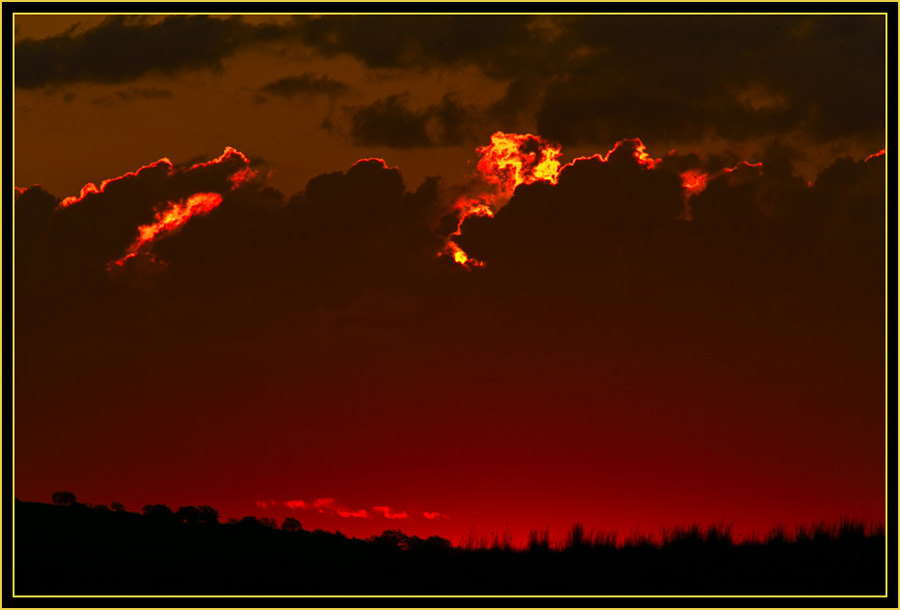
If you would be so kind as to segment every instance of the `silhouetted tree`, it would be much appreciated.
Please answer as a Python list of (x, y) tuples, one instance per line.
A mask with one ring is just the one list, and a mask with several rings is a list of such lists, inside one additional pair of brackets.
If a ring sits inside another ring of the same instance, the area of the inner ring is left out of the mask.
[(67, 491), (58, 491), (53, 493), (52, 498), (53, 504), (64, 506), (72, 506), (77, 503), (75, 494), (71, 492)]
[(175, 513), (176, 517), (188, 524), (196, 524), (200, 523), (201, 515), (200, 510), (194, 506), (182, 506)]
[(281, 529), (285, 531), (294, 532), (301, 531), (302, 529), (301, 523), (295, 518), (291, 517), (286, 517), (281, 525)]
[(116, 512), (124, 512), (125, 508), (123, 504), (119, 502), (112, 502), (110, 506), (111, 509)]
[(111, 510), (110, 509), (107, 505), (103, 504), (102, 504), (92, 507), (96, 510), (109, 512)]
[(409, 548), (409, 537), (399, 530), (385, 530), (382, 534), (369, 538), (370, 542), (379, 547), (386, 548), (406, 549)]
[(259, 519), (253, 516), (245, 516), (237, 522), (237, 525), (243, 528), (260, 528), (264, 526)]
[(264, 517), (259, 520), (261, 525), (273, 529), (278, 529), (277, 523), (273, 518)]
[(171, 509), (167, 506), (162, 504), (156, 504), (154, 505), (148, 504), (143, 507), (142, 512), (143, 515), (157, 521), (175, 521), (176, 519), (175, 515)]
[(198, 510), (200, 515), (199, 520), (200, 523), (209, 524), (219, 524), (219, 513), (211, 507), (206, 505), (199, 505)]

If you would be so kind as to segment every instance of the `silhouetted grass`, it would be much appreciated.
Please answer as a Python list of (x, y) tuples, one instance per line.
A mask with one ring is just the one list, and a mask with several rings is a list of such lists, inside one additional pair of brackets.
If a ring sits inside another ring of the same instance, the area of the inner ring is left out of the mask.
[(16, 501), (16, 592), (20, 594), (97, 595), (198, 594), (411, 595), (415, 594), (638, 595), (839, 595), (875, 595), (884, 593), (885, 543), (883, 526), (850, 520), (799, 527), (790, 532), (781, 526), (764, 535), (735, 541), (729, 524), (679, 526), (663, 530), (659, 538), (633, 531), (621, 541), (616, 532), (589, 531), (575, 523), (555, 545), (548, 529), (533, 531), (519, 548), (508, 531), (479, 537), (474, 530), (456, 547), (436, 536), (424, 539), (393, 530), (362, 540), (324, 531), (305, 532), (296, 522), (287, 522), (278, 530), (276, 522), (249, 517), (223, 524), (209, 518), (201, 522), (189, 507), (167, 511), (151, 506), (142, 514), (88, 508), (82, 505), (58, 506)]
[(531, 552), (549, 552), (550, 548), (550, 539), (549, 528), (545, 528), (543, 531), (531, 530), (530, 532), (526, 549)]

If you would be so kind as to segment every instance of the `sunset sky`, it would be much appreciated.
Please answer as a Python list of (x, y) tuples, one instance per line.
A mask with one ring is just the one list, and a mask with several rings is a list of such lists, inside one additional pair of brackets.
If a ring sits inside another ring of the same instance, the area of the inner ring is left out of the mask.
[(55, 490), (71, 490), (84, 503), (211, 505), (226, 519), (254, 514), (363, 537), (389, 529), (459, 540), (509, 531), (521, 543), (532, 528), (558, 535), (575, 522), (621, 534), (687, 523), (731, 522), (738, 534), (846, 517), (883, 523), (885, 495), (885, 186), (886, 175), (885, 16), (487, 15), (174, 16), (16, 15), (15, 26), (15, 495), (23, 500), (48, 501)]

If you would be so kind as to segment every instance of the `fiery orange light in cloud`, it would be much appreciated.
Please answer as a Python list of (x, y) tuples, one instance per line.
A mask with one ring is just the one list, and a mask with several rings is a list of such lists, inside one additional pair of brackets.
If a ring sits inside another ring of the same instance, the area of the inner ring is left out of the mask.
[(699, 170), (688, 170), (680, 175), (685, 193), (688, 197), (695, 195), (703, 191), (706, 187), (708, 177), (707, 173), (703, 173)]
[(456, 243), (452, 241), (452, 237), (461, 235), (461, 227), (466, 218), (473, 216), (493, 217), (494, 213), (490, 206), (481, 199), (463, 197), (458, 200), (454, 206), (459, 218), (456, 231), (452, 233), (446, 243), (445, 251), (441, 254), (449, 253), (452, 254), (454, 261), (468, 268), (484, 266), (483, 262), (469, 257)]
[(481, 179), (493, 187), (477, 194), (460, 197), (453, 206), (458, 219), (457, 230), (449, 236), (444, 251), (439, 255), (451, 255), (455, 262), (467, 268), (482, 267), (484, 263), (468, 256), (451, 238), (461, 234), (461, 227), (466, 218), (473, 216), (492, 217), (497, 209), (506, 203), (520, 184), (531, 184), (538, 181), (546, 181), (555, 184), (560, 170), (561, 147), (532, 134), (510, 134), (498, 131), (492, 135), (490, 145), (475, 148), (479, 158), (476, 168)]
[(741, 161), (736, 165), (730, 168), (724, 168), (719, 172), (724, 173), (731, 173), (735, 171), (742, 166), (756, 168), (758, 168), (760, 172), (762, 167), (762, 162), (752, 163), (745, 161)]
[(882, 156), (886, 154), (886, 151), (887, 150), (883, 149), (879, 151), (866, 157), (865, 162), (867, 162), (872, 159), (875, 158)]
[(185, 171), (190, 171), (204, 167), (216, 165), (227, 162), (235, 158), (240, 160), (248, 166), (250, 163), (249, 158), (243, 153), (230, 146), (226, 146), (222, 154), (218, 157), (212, 160), (195, 164)]
[(156, 214), (155, 222), (137, 227), (139, 234), (137, 238), (128, 248), (124, 256), (109, 265), (123, 266), (127, 260), (137, 256), (142, 250), (146, 250), (157, 236), (171, 233), (179, 228), (191, 218), (197, 215), (207, 214), (222, 202), (222, 196), (216, 193), (198, 193), (188, 198), (183, 202), (170, 203), (166, 209)]
[[(481, 180), (495, 189), (486, 189), (474, 195), (470, 194), (461, 197), (452, 205), (458, 221), (456, 231), (449, 235), (444, 248), (438, 256), (450, 255), (455, 262), (466, 268), (483, 267), (485, 263), (472, 258), (452, 239), (461, 235), (463, 222), (471, 216), (493, 217), (496, 211), (510, 200), (518, 186), (543, 181), (556, 185), (561, 172), (579, 162), (590, 160), (597, 160), (603, 163), (609, 162), (611, 155), (624, 147), (631, 146), (631, 155), (639, 166), (652, 171), (664, 160), (650, 155), (641, 139), (635, 138), (619, 140), (605, 155), (598, 153), (588, 157), (579, 157), (564, 165), (560, 165), (561, 147), (532, 134), (509, 134), (498, 131), (491, 136), (491, 144), (476, 149), (479, 156), (477, 167)], [(742, 161), (733, 167), (722, 169), (710, 175), (699, 169), (691, 169), (680, 174), (685, 198), (685, 206), (680, 218), (689, 222), (692, 218), (688, 200), (705, 189), (709, 181), (721, 175), (731, 173), (742, 166), (761, 169), (763, 164)]]
[[(624, 139), (617, 142), (614, 145), (605, 155), (598, 153), (588, 157), (579, 157), (568, 163), (559, 170), (561, 171), (567, 167), (573, 166), (577, 162), (591, 159), (595, 159), (605, 163), (609, 161), (610, 156), (618, 150), (623, 145), (632, 145), (632, 155), (638, 164), (648, 169), (654, 169), (663, 159), (653, 159), (646, 151), (646, 147), (640, 138), (634, 138), (632, 139)], [(556, 183), (556, 178), (551, 182)]]
[[(463, 222), (470, 216), (491, 216), (510, 199), (519, 185), (544, 181), (556, 185), (562, 168), (559, 159), (562, 153), (561, 146), (534, 135), (498, 132), (492, 135), (490, 144), (475, 149), (479, 157), (477, 169), (483, 181), (494, 187), (493, 191), (486, 190), (474, 196), (468, 195), (459, 198), (453, 206), (458, 219), (457, 230), (448, 237), (444, 250), (439, 255), (451, 255), (455, 262), (467, 268), (483, 267), (484, 263), (470, 257), (452, 238), (460, 235)], [(592, 156), (606, 163), (610, 155), (623, 145), (630, 144), (633, 148), (633, 156), (640, 165), (653, 170), (662, 159), (653, 159), (646, 151), (646, 147), (640, 139), (619, 140), (606, 155), (596, 155)], [(588, 158), (581, 157), (563, 167)]]
[[(123, 267), (128, 260), (147, 252), (156, 238), (174, 232), (192, 217), (208, 213), (222, 202), (222, 195), (215, 192), (198, 192), (183, 200), (169, 201), (166, 208), (156, 213), (154, 223), (138, 226), (138, 236), (121, 258), (108, 264), (106, 268)], [(209, 161), (195, 164), (187, 168), (175, 168), (170, 159), (166, 157), (120, 176), (102, 181), (99, 187), (93, 183), (86, 184), (81, 190), (78, 196), (67, 197), (60, 202), (58, 208), (65, 208), (83, 201), (88, 195), (104, 193), (110, 184), (138, 176), (143, 172), (163, 166), (167, 169), (166, 175), (170, 176), (237, 160), (244, 165), (230, 174), (227, 179), (232, 191), (257, 176), (257, 172), (250, 167), (250, 160), (245, 154), (228, 145), (219, 157)]]
[(510, 195), (519, 184), (530, 184), (539, 180), (549, 181), (555, 184), (560, 168), (561, 147), (532, 134), (509, 134), (498, 131), (491, 136), (491, 144), (475, 149), (480, 157), (476, 168), (488, 182), (500, 186), (504, 194)]

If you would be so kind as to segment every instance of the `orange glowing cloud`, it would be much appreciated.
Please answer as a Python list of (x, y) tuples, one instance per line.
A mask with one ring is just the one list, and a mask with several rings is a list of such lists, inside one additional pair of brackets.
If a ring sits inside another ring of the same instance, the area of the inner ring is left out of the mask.
[[(358, 518), (367, 519), (371, 517), (366, 509), (353, 510), (338, 503), (333, 497), (320, 497), (311, 502), (307, 502), (301, 499), (284, 501), (256, 501), (255, 505), (260, 508), (267, 509), (283, 506), (295, 510), (313, 510), (324, 515), (337, 516), (343, 518)], [(388, 519), (408, 519), (410, 514), (406, 511), (396, 511), (385, 505), (371, 507), (373, 511)], [(440, 517), (447, 518), (447, 516), (440, 513), (425, 513), (427, 519), (432, 519)]]
[(367, 510), (361, 509), (357, 511), (338, 510), (336, 513), (339, 516), (343, 518), (360, 518), (367, 519), (368, 517)]
[[(477, 192), (461, 196), (452, 207), (457, 220), (457, 229), (447, 237), (444, 248), (437, 256), (450, 256), (455, 262), (468, 269), (483, 267), (485, 263), (472, 258), (452, 239), (461, 236), (464, 221), (471, 216), (491, 217), (510, 200), (519, 185), (543, 181), (555, 185), (563, 171), (582, 161), (597, 161), (607, 164), (614, 153), (626, 153), (630, 147), (630, 155), (638, 166), (646, 170), (656, 170), (664, 159), (651, 157), (643, 140), (636, 138), (618, 140), (606, 154), (599, 153), (586, 157), (578, 157), (564, 165), (560, 165), (561, 147), (532, 134), (511, 134), (497, 132), (492, 135), (490, 144), (476, 149), (479, 157), (477, 168), (481, 184), (488, 185)], [(736, 165), (710, 174), (699, 169), (691, 169), (680, 174), (684, 195), (684, 211), (678, 218), (689, 221), (692, 217), (688, 200), (703, 191), (711, 180), (734, 171), (741, 167), (756, 168), (761, 172), (762, 164), (742, 161)]]
[(385, 160), (381, 158), (375, 157), (371, 158), (363, 158), (356, 161), (355, 165), (362, 163), (371, 162), (375, 162), (380, 164), (385, 169), (398, 169), (389, 167)]
[(467, 268), (480, 267), (485, 263), (471, 258), (452, 240), (452, 236), (459, 236), (462, 224), (469, 216), (481, 216), (490, 217), (511, 198), (516, 188), (522, 184), (531, 184), (538, 181), (556, 183), (560, 169), (561, 147), (531, 134), (510, 134), (498, 131), (492, 135), (490, 145), (475, 148), (479, 158), (476, 168), (480, 182), (488, 187), (475, 194), (464, 195), (454, 203), (453, 208), (458, 220), (456, 231), (450, 235), (440, 256), (451, 256), (455, 262)]
[(210, 161), (198, 163), (186, 168), (176, 168), (168, 157), (164, 157), (148, 165), (143, 166), (132, 172), (128, 172), (120, 176), (102, 181), (99, 187), (93, 183), (89, 183), (82, 187), (79, 195), (67, 197), (60, 202), (59, 207), (63, 208), (82, 202), (88, 195), (103, 193), (110, 184), (136, 177), (143, 172), (155, 169), (161, 166), (167, 168), (167, 175), (171, 176), (177, 173), (185, 173), (206, 167), (238, 161), (246, 166), (236, 171), (228, 178), (232, 191), (257, 175), (257, 172), (249, 167), (250, 161), (246, 155), (230, 146), (227, 146), (219, 157)]
[(132, 172), (128, 172), (120, 176), (102, 181), (99, 187), (93, 183), (89, 183), (82, 187), (79, 195), (67, 197), (60, 202), (59, 207), (64, 208), (79, 203), (91, 194), (104, 192), (110, 184), (130, 178), (136, 177), (142, 172), (156, 168), (162, 165), (167, 167), (171, 175), (174, 166), (169, 158), (165, 157), (148, 165), (143, 166)]
[[(176, 231), (192, 217), (209, 213), (222, 202), (222, 194), (215, 192), (198, 192), (182, 200), (168, 201), (161, 210), (156, 213), (153, 222), (138, 227), (138, 235), (122, 257), (108, 264), (106, 268), (123, 267), (127, 261), (141, 254), (147, 254), (150, 260), (155, 260), (148, 252), (156, 240)], [(58, 208), (66, 208), (81, 202), (90, 195), (104, 193), (110, 185), (122, 181), (136, 178), (142, 173), (163, 167), (167, 177), (225, 163), (231, 164), (237, 162), (242, 165), (227, 177), (230, 190), (234, 190), (255, 177), (258, 173), (250, 167), (250, 160), (241, 152), (229, 146), (219, 157), (210, 161), (195, 164), (187, 168), (176, 168), (168, 158), (162, 158), (155, 162), (114, 178), (104, 180), (99, 187), (93, 183), (86, 184), (77, 196), (67, 197), (60, 202)]]
[(448, 515), (438, 512), (424, 512), (423, 515), (426, 519), (432, 520), (440, 518), (449, 519)]
[(343, 518), (369, 518), (366, 509), (354, 510), (338, 505), (334, 498), (326, 497), (314, 499), (311, 507), (321, 514), (337, 515)]
[(461, 227), (466, 218), (473, 216), (493, 217), (494, 213), (490, 206), (483, 200), (475, 198), (470, 198), (462, 197), (453, 205), (458, 217), (458, 219), (456, 231), (451, 234), (446, 242), (444, 251), (439, 256), (448, 254), (452, 256), (455, 262), (468, 268), (484, 266), (483, 262), (470, 258), (452, 239), (452, 237), (461, 235)]
[(190, 167), (187, 171), (189, 171), (203, 167), (217, 165), (228, 161), (234, 158), (239, 159), (249, 166), (250, 161), (247, 156), (243, 153), (230, 146), (226, 146), (222, 154), (215, 159), (205, 162), (197, 163)]
[(451, 256), (455, 262), (466, 268), (484, 267), (484, 263), (470, 257), (452, 238), (461, 235), (462, 224), (470, 216), (492, 217), (497, 210), (508, 202), (520, 184), (531, 184), (540, 181), (556, 184), (562, 169), (582, 160), (595, 158), (607, 163), (610, 155), (624, 145), (632, 146), (632, 154), (638, 164), (648, 169), (654, 169), (661, 160), (652, 158), (646, 151), (646, 147), (640, 139), (628, 139), (619, 141), (604, 155), (597, 154), (592, 157), (581, 157), (562, 167), (560, 163), (561, 147), (533, 134), (513, 134), (498, 131), (492, 135), (490, 144), (475, 149), (479, 157), (477, 168), (481, 182), (493, 187), (476, 194), (462, 196), (452, 205), (458, 221), (456, 231), (448, 236), (444, 248), (438, 256)]
[(708, 178), (708, 174), (704, 173), (699, 170), (688, 170), (680, 175), (682, 182), (682, 186), (685, 192), (688, 197), (695, 195), (703, 191), (706, 187)]
[(390, 519), (403, 519), (408, 518), (407, 512), (392, 512), (388, 506), (374, 506), (373, 511), (381, 513), (385, 518)]

